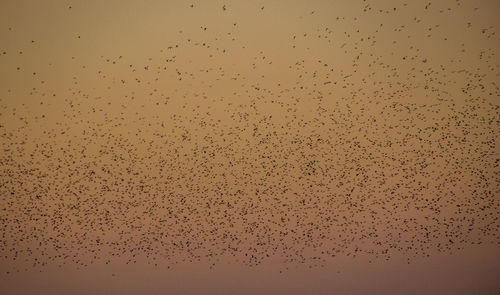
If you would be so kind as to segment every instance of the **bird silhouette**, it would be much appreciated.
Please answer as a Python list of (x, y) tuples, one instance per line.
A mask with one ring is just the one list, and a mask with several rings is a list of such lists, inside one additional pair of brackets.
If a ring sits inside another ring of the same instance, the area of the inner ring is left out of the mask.
[[(408, 263), (443, 252), (452, 253), (476, 244), (499, 242), (498, 126), (500, 118), (496, 27), (479, 23), (476, 8), (456, 4), (462, 1), (422, 4), (410, 2), (391, 5), (383, 1), (364, 1), (343, 14), (342, 5), (331, 4), (332, 11), (311, 5), (299, 15), (286, 16), (294, 23), (282, 27), (277, 9), (266, 10), (258, 5), (240, 16), (236, 5), (222, 4), (225, 19), (200, 18), (193, 4), (179, 8), (185, 19), (177, 25), (179, 29), (141, 51), (94, 49), (97, 38), (79, 25), (68, 25), (68, 34), (61, 37), (62, 55), (47, 54), (51, 39), (37, 30), (31, 35), (13, 35), (23, 28), (2, 29), (11, 42), (0, 42), (2, 73), (11, 80), (1, 85), (0, 144), (1, 181), (0, 250), (4, 276), (31, 267), (41, 271), (51, 265), (70, 265), (83, 269), (101, 260), (108, 264), (121, 259), (132, 265), (143, 259), (156, 266), (206, 260), (215, 269), (220, 258), (227, 257), (251, 268), (277, 257), (282, 263), (282, 273), (295, 264), (321, 268), (338, 256), (384, 261), (403, 254)], [(66, 14), (89, 14), (77, 6), (62, 6)], [(220, 15), (220, 4), (207, 4), (207, 14)], [(448, 8), (472, 17), (466, 20), (450, 14)], [(462, 33), (472, 37), (469, 42), (456, 36)], [(265, 19), (267, 14), (277, 16), (272, 20)], [(245, 17), (254, 18), (251, 26)]]

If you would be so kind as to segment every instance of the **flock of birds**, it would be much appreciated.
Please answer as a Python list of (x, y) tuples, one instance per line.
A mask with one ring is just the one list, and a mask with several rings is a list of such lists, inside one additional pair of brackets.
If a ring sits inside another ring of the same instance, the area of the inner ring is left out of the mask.
[[(25, 66), (12, 66), (8, 71), (31, 75), (27, 93), (11, 89), (14, 85), (2, 85), (0, 97), (0, 263), (7, 274), (32, 267), (43, 270), (43, 266), (71, 264), (81, 268), (100, 260), (110, 264), (117, 258), (134, 264), (141, 257), (158, 266), (193, 261), (209, 261), (213, 268), (222, 256), (253, 267), (269, 259), (281, 259), (284, 268), (295, 263), (319, 267), (338, 256), (367, 257), (372, 261), (389, 259), (394, 255), (403, 255), (409, 259), (428, 257), (439, 251), (453, 252), (475, 244), (500, 242), (499, 156), (496, 144), (499, 134), (499, 60), (495, 48), (481, 48), (479, 56), (466, 51), (461, 58), (431, 58), (415, 44), (399, 56), (384, 37), (409, 29), (410, 24), (388, 29), (378, 24), (369, 31), (355, 27), (363, 14), (378, 13), (386, 20), (407, 6), (377, 10), (377, 2), (364, 1), (358, 17), (335, 17), (333, 26), (319, 26), (309, 31), (290, 33), (283, 45), (284, 56), (253, 49), (259, 45), (246, 43), (238, 33), (240, 23), (232, 20), (225, 31), (202, 26), (196, 34), (180, 30), (178, 40), (157, 50), (154, 56), (142, 61), (122, 55), (95, 57), (94, 62), (82, 66), (75, 52), (74, 63), (81, 66), (82, 76), (74, 74), (65, 89), (51, 88), (50, 77), (41, 70), (32, 72)], [(447, 39), (437, 33), (439, 26), (415, 18), (410, 21), (423, 38)], [(473, 35), (498, 45), (495, 27), (477, 28)], [(23, 59), (26, 52), (0, 49), (0, 64)], [(326, 48), (335, 54), (317, 57), (313, 48)], [(427, 2), (420, 10), (448, 13)], [(221, 13), (230, 14), (232, 6), (224, 3)], [(449, 1), (452, 9), (460, 9), (461, 1)], [(321, 13), (311, 11), (302, 16), (313, 18)], [(259, 6), (256, 13), (266, 13), (269, 7)], [(469, 51), (468, 43), (457, 48)], [(28, 40), (35, 47), (39, 40)], [(11, 106), (17, 96), (18, 105)]]

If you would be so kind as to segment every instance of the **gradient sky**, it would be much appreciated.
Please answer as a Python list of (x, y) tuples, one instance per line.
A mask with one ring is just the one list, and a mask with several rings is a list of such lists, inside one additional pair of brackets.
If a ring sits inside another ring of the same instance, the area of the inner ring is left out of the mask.
[(0, 294), (497, 294), (500, 290), (495, 274), (500, 273), (500, 158), (497, 143), (500, 133), (500, 70), (499, 1), (391, 1), (387, 0), (325, 1), (2, 1), (0, 10)]

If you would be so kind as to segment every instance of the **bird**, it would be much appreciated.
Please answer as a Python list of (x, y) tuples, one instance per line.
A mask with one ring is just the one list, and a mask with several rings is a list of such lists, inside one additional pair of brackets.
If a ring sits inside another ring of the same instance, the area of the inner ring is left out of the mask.
[[(197, 10), (184, 8), (171, 32), (150, 33), (126, 35), (119, 26), (103, 33), (86, 34), (90, 28), (69, 20), (66, 33), (60, 36), (65, 52), (60, 55), (42, 48), (50, 38), (42, 28), (14, 38), (1, 48), (0, 62), (10, 82), (1, 84), (0, 156), (1, 172), (0, 240), (2, 275), (8, 277), (18, 271), (47, 271), (53, 266), (85, 269), (102, 262), (113, 277), (117, 275), (111, 265), (123, 260), (127, 268), (144, 261), (156, 267), (205, 262), (209, 270), (217, 269), (224, 257), (251, 269), (276, 260), (283, 275), (292, 267), (322, 268), (344, 256), (381, 264), (400, 255), (407, 264), (442, 253), (455, 253), (478, 244), (498, 245), (498, 155), (495, 144), (499, 117), (497, 71), (500, 61), (494, 47), (497, 27), (476, 28), (476, 8), (449, 4), (471, 19), (465, 20), (453, 17), (429, 18), (430, 12), (445, 16), (436, 6), (407, 3), (416, 16), (403, 20), (400, 13), (407, 5), (381, 6), (380, 2), (364, 1), (362, 7), (327, 18), (317, 4), (309, 3), (298, 14), (267, 19), (231, 10), (226, 21), (216, 19), (221, 4), (210, 4), (206, 18), (199, 18)], [(119, 32), (137, 44), (150, 40), (141, 50), (125, 46)], [(458, 31), (469, 35), (474, 42), (454, 39)], [(294, 24), (289, 26), (279, 26), (282, 17)], [(13, 31), (5, 29), (6, 34), (18, 33), (13, 19)], [(434, 48), (447, 48), (444, 56)], [(90, 10), (80, 12), (92, 19)], [(248, 27), (247, 18), (257, 25)]]

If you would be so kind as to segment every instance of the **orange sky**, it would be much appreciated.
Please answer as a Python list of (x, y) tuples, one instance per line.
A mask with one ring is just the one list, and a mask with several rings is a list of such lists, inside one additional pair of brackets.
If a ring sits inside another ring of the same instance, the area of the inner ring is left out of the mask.
[(0, 294), (367, 294), (494, 294), (500, 287), (494, 279), (499, 270), (499, 170), (498, 161), (500, 71), (497, 1), (122, 1), (1, 1), (0, 13)]

